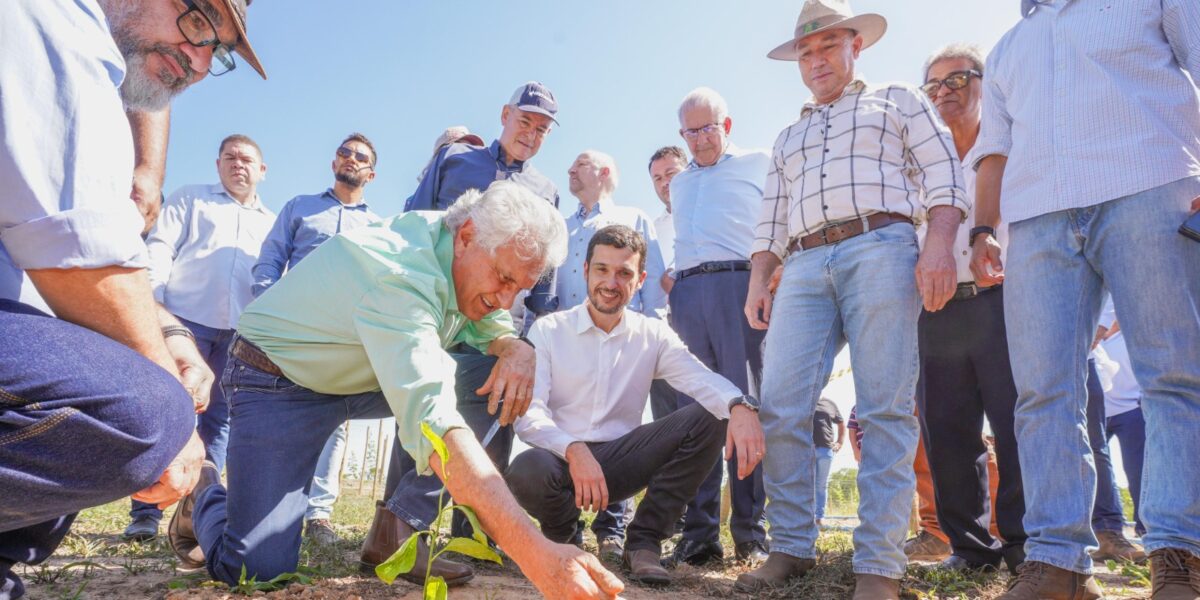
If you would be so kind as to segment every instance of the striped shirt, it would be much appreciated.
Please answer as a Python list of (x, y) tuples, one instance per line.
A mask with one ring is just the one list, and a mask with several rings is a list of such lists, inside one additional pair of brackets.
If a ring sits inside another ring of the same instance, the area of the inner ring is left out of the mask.
[(874, 86), (857, 79), (849, 84), (841, 97), (826, 106), (811, 101), (803, 107), (800, 119), (780, 132), (774, 147), (752, 253), (771, 251), (782, 259), (791, 240), (837, 223), (858, 219), (877, 212), (894, 212), (920, 222), (928, 208), (941, 205), (955, 206), (965, 213), (970, 207), (951, 135), (925, 94), (907, 84)]
[(994, 154), (1008, 157), (1002, 180), (1001, 214), (1011, 223), (1053, 212), (1091, 206), (1200, 174), (1200, 104), (1195, 83), (1200, 79), (1200, 3), (1195, 0), (1054, 0), (1029, 4), (1032, 11), (1005, 34), (990, 53), (984, 78), (981, 133), (976, 147), (978, 159)]

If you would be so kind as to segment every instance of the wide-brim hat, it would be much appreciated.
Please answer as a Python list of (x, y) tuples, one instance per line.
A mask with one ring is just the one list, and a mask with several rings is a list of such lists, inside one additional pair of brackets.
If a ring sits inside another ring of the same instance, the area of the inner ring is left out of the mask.
[(855, 16), (846, 0), (806, 0), (798, 18), (792, 39), (778, 46), (768, 53), (768, 58), (779, 60), (795, 60), (799, 57), (795, 46), (798, 41), (812, 35), (834, 29), (852, 29), (862, 36), (864, 49), (876, 43), (887, 30), (887, 20), (879, 14), (869, 13)]
[(232, 15), (235, 27), (239, 36), (239, 40), (233, 48), (263, 79), (267, 78), (265, 71), (261, 64), (248, 39), (246, 29), (246, 8), (254, 0), (221, 0)]

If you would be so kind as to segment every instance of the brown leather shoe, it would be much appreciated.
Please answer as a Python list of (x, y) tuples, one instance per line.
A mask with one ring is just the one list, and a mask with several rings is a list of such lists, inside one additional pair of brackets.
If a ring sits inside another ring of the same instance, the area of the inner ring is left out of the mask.
[(1100, 600), (1104, 595), (1092, 576), (1058, 568), (1048, 564), (1034, 561), (1025, 561), (1018, 569), (1018, 576), (1011, 581), (1008, 591), (996, 600)]
[[(415, 529), (391, 512), (383, 502), (377, 501), (375, 516), (363, 545), (360, 557), (360, 572), (371, 576), (375, 576), (375, 567), (389, 558), (399, 549), (408, 538), (416, 533)], [(440, 558), (436, 558), (433, 562), (430, 574), (442, 577), (448, 586), (460, 585), (473, 579), (473, 570), (467, 565)], [(424, 584), (429, 553), (427, 543), (420, 540), (413, 569), (409, 572), (398, 576), (403, 579), (418, 585)]]
[(899, 600), (900, 581), (883, 576), (871, 574), (859, 574), (855, 573), (855, 591), (852, 600)]
[(780, 587), (788, 585), (792, 579), (802, 577), (815, 567), (816, 561), (810, 558), (800, 558), (779, 552), (771, 552), (761, 566), (751, 571), (739, 575), (735, 584), (734, 589), (739, 592), (752, 592), (771, 587)]
[(909, 561), (921, 561), (938, 562), (949, 557), (952, 552), (949, 544), (926, 530), (921, 530), (919, 534), (905, 541), (903, 550)]
[(629, 571), (632, 578), (644, 584), (660, 586), (668, 585), (671, 581), (670, 576), (666, 569), (662, 567), (660, 554), (651, 550), (639, 550), (625, 551), (622, 556), (622, 562)]
[(1107, 560), (1128, 561), (1139, 563), (1145, 562), (1146, 553), (1140, 548), (1128, 540), (1121, 531), (1095, 531), (1099, 544), (1099, 548), (1091, 553), (1092, 560), (1103, 561)]
[(1152, 552), (1150, 556), (1151, 566), (1152, 600), (1200, 600), (1200, 558), (1185, 550), (1172, 548), (1167, 548)]
[(194, 489), (179, 502), (168, 526), (168, 538), (173, 551), (179, 560), (181, 567), (191, 569), (202, 568), (205, 564), (205, 558), (196, 538), (192, 520), (196, 498), (200, 493), (213, 485), (220, 484), (220, 474), (213, 462), (205, 460), (202, 465), (199, 479)]

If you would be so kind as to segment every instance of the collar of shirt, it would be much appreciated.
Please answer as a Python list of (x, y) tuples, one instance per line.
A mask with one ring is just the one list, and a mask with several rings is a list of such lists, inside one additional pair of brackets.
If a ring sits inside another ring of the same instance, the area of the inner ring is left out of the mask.
[[(1022, 18), (1030, 16), (1035, 9), (1041, 5), (1053, 5), (1058, 0), (1022, 0), (1021, 5), (1021, 14)], [(1063, 0), (1064, 4), (1071, 0)]]
[(621, 335), (627, 331), (627, 320), (625, 316), (626, 310), (622, 310), (621, 318), (617, 325), (610, 332), (606, 332), (594, 323), (588, 306), (589, 302), (585, 301), (573, 314), (575, 321), (575, 327), (576, 333), (581, 335), (594, 328), (600, 335), (610, 338)]
[(368, 205), (365, 199), (356, 204), (349, 205), (342, 203), (340, 199), (335, 195), (332, 188), (328, 188), (321, 196), (324, 197), (335, 203), (343, 206), (343, 208), (355, 210), (368, 211), (369, 209)]
[(727, 141), (725, 150), (720, 159), (715, 163), (711, 165), (703, 166), (697, 164), (694, 159), (688, 163), (688, 169), (705, 169), (714, 167), (719, 165), (730, 158), (744, 154), (743, 150), (738, 147), (731, 141)]
[(239, 207), (243, 209), (256, 211), (261, 213), (265, 213), (269, 212), (261, 201), (260, 196), (256, 193), (252, 202), (248, 204), (243, 204), (237, 201), (226, 189), (220, 182), (209, 186), (209, 192), (212, 196), (223, 195), (228, 198)]
[(511, 165), (507, 164), (506, 160), (506, 154), (497, 138), (489, 147), (488, 151), (496, 162), (497, 168), (502, 171), (512, 171), (519, 172), (524, 169), (525, 161), (514, 160)]
[(614, 202), (608, 197), (601, 197), (590, 211), (582, 202), (579, 203), (578, 208), (575, 214), (581, 221), (595, 215), (610, 212)]
[(825, 106), (831, 106), (850, 94), (857, 93), (866, 87), (865, 79), (860, 76), (858, 76), (849, 83), (844, 89), (841, 95), (833, 101), (826, 104), (821, 104), (817, 102), (815, 98), (811, 98), (804, 106), (801, 111), (801, 118), (814, 111)]

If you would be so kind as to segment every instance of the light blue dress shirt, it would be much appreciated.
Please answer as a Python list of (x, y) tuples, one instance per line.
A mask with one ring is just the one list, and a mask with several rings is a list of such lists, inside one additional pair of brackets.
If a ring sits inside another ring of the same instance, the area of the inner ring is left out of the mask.
[(1200, 80), (1200, 3), (1195, 0), (1054, 0), (1029, 4), (1030, 13), (1005, 34), (989, 54), (984, 74), (981, 132), (974, 151), (978, 161), (989, 155), (1008, 156), (1002, 183), (1001, 214), (1011, 223), (1058, 211), (1092, 206), (1200, 174), (1200, 103), (1195, 82)]
[(0, 20), (0, 254), (0, 299), (20, 298), (23, 270), (53, 268), (147, 267), (146, 251), (139, 235), (144, 223), (129, 195), (134, 162), (132, 138), (118, 90), (126, 67), (109, 31), (105, 16), (95, 1), (51, 2), (44, 0), (12, 0), (5, 3)]
[(666, 294), (660, 283), (665, 267), (653, 223), (645, 213), (638, 208), (616, 205), (609, 199), (602, 199), (589, 212), (582, 203), (566, 220), (568, 236), (568, 251), (566, 260), (558, 269), (556, 293), (559, 299), (559, 309), (564, 310), (581, 304), (589, 298), (584, 267), (588, 245), (595, 232), (609, 225), (624, 225), (640, 233), (647, 242), (646, 270), (647, 276), (642, 288), (630, 300), (629, 309), (653, 317), (664, 316), (667, 302)]
[(262, 246), (258, 261), (253, 268), (253, 294), (256, 298), (282, 277), (285, 269), (291, 269), (319, 245), (338, 233), (380, 221), (380, 217), (370, 210), (365, 202), (354, 205), (344, 205), (333, 193), (331, 188), (318, 195), (301, 195), (294, 198), (285, 205)]
[(670, 195), (675, 228), (675, 273), (709, 262), (722, 261), (749, 260), (754, 239), (754, 229), (758, 225), (763, 199), (763, 188), (770, 165), (770, 155), (767, 151), (738, 149), (730, 142), (724, 155), (713, 165), (704, 168), (692, 162), (686, 170), (676, 175), (670, 183)]
[(275, 222), (275, 214), (265, 207), (257, 196), (247, 205), (236, 202), (220, 183), (213, 185), (192, 185), (182, 187), (167, 197), (157, 222), (146, 242), (150, 259), (149, 277), (155, 299), (176, 316), (216, 329), (233, 329), (242, 311), (251, 299), (251, 270), (258, 258), (263, 242)]

